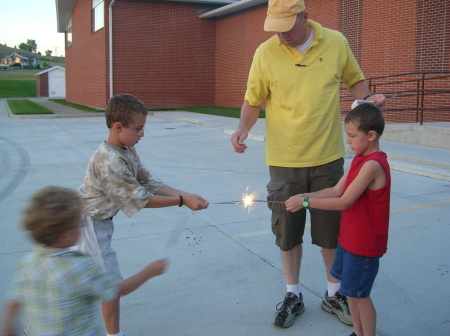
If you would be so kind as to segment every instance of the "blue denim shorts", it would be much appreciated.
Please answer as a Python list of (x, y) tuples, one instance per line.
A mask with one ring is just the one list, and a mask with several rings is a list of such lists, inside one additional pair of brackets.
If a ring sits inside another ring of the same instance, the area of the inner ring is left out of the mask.
[(339, 243), (338, 245), (335, 258), (330, 274), (341, 281), (341, 286), (339, 292), (347, 297), (356, 298), (364, 298), (369, 297), (377, 274), (379, 269), (379, 261), (380, 257), (364, 257), (353, 254), (343, 249)]

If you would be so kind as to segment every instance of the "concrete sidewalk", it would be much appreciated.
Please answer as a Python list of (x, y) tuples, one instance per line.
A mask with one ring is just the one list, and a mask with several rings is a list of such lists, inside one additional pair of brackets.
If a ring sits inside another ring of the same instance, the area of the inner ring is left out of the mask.
[[(153, 174), (172, 186), (200, 194), (212, 203), (207, 210), (196, 212), (183, 208), (145, 209), (130, 219), (121, 213), (115, 218), (116, 228), (113, 241), (125, 276), (129, 276), (149, 262), (167, 256), (171, 262), (167, 274), (151, 280), (136, 292), (122, 299), (122, 329), (127, 336), (177, 335), (303, 335), (308, 336), (349, 335), (353, 329), (340, 323), (335, 316), (323, 312), (320, 307), (321, 298), (326, 288), (326, 279), (319, 248), (310, 244), (308, 225), (305, 233), (304, 256), (301, 273), (301, 282), (306, 310), (289, 329), (282, 330), (271, 325), (276, 304), (283, 299), (285, 288), (279, 252), (270, 229), (270, 210), (263, 204), (256, 204), (250, 212), (238, 205), (216, 205), (215, 202), (239, 200), (246, 189), (264, 200), (269, 171), (264, 164), (264, 120), (259, 120), (254, 129), (254, 139), (247, 140), (248, 150), (243, 156), (233, 152), (228, 133), (237, 127), (237, 119), (183, 112), (158, 112), (148, 117), (145, 136), (136, 147), (143, 162)], [(388, 253), (382, 258), (380, 270), (372, 294), (378, 315), (377, 334), (381, 336), (416, 335), (450, 335), (450, 301), (446, 298), (450, 290), (450, 243), (450, 182), (393, 169), (390, 236)], [(81, 184), (89, 158), (107, 136), (104, 118), (10, 118), (3, 102), (0, 98), (0, 137), (2, 152), (0, 183), (0, 257), (2, 268), (0, 275), (0, 304), (4, 301), (15, 264), (34, 247), (19, 225), (23, 209), (32, 193), (46, 185), (53, 184), (76, 188)], [(382, 142), (385, 152), (448, 165), (449, 151), (405, 144)]]
[[(394, 139), (399, 138), (403, 140), (411, 139), (415, 142), (423, 143), (427, 141), (426, 139), (420, 139), (420, 136), (426, 137), (431, 133), (435, 134), (435, 140), (437, 143), (435, 147), (431, 147), (402, 142), (381, 140), (381, 147), (383, 151), (387, 153), (390, 161), (391, 169), (428, 177), (439, 179), (450, 182), (450, 150), (445, 148), (450, 142), (450, 123), (428, 123), (420, 128), (428, 130), (425, 132), (420, 132), (419, 139), (414, 135), (415, 131), (410, 124), (387, 124), (382, 138)], [(236, 130), (239, 121), (234, 118), (221, 117), (189, 112), (171, 111), (165, 112), (154, 112), (156, 116), (176, 121), (186, 122), (209, 127), (213, 127), (223, 131), (225, 134), (230, 135)], [(249, 140), (265, 142), (265, 119), (259, 119), (249, 134)], [(347, 148), (347, 159), (353, 158), (353, 153)], [(401, 138), (396, 134), (402, 133)]]

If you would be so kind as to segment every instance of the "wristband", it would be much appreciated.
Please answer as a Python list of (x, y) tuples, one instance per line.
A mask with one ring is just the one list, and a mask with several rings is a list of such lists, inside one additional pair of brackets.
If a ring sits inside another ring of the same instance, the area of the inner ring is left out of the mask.
[(180, 200), (179, 207), (182, 207), (183, 203), (183, 196), (181, 195), (179, 195)]
[(374, 94), (370, 94), (366, 96), (362, 99), (364, 100), (368, 100), (366, 99)]

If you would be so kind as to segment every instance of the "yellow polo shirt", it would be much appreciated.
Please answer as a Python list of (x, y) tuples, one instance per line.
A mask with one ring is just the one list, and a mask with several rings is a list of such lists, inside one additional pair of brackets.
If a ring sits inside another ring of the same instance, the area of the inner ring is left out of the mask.
[(345, 153), (341, 123), (339, 86), (341, 79), (348, 88), (365, 79), (361, 70), (344, 36), (339, 32), (324, 28), (316, 22), (308, 20), (308, 24), (314, 29), (314, 39), (304, 56), (295, 48), (283, 45), (276, 35), (259, 46), (255, 53), (249, 75), (245, 100), (252, 106), (258, 106), (266, 100), (266, 164), (271, 166), (288, 167), (310, 167), (325, 164), (343, 157)]

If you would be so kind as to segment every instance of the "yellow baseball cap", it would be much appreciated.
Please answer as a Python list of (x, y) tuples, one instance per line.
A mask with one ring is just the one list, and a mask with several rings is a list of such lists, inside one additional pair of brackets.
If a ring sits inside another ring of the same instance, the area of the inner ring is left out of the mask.
[(281, 32), (285, 32), (290, 30), (294, 25), (296, 20), (297, 14), (303, 12), (305, 9), (304, 0), (268, 0), (268, 9), (266, 18), (264, 26), (264, 31)]

